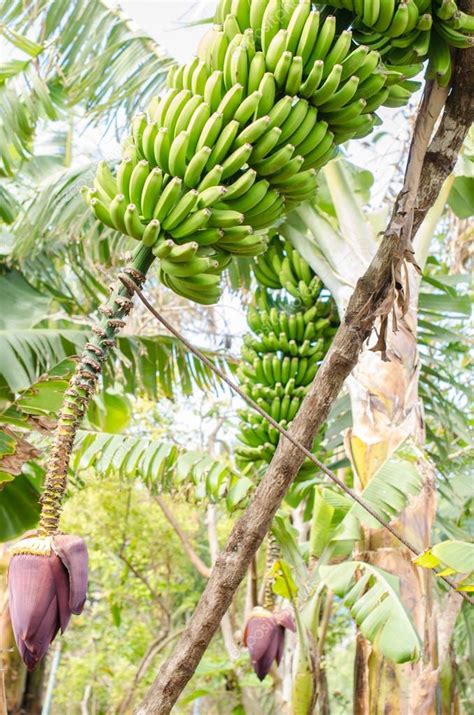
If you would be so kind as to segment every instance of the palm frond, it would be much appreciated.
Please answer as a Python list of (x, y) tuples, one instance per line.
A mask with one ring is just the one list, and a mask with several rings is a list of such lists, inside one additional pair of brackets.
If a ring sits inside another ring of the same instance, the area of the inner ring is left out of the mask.
[[(145, 395), (155, 400), (162, 396), (171, 399), (178, 393), (189, 395), (196, 389), (218, 391), (221, 384), (210, 369), (205, 366), (175, 338), (159, 334), (145, 337), (130, 335), (118, 336), (116, 349), (109, 358), (104, 370), (103, 381), (104, 389), (116, 383), (118, 379), (123, 380), (125, 390), (130, 393)], [(14, 329), (0, 330), (0, 394), (2, 399), (12, 401), (20, 393), (17, 400), (26, 399), (28, 394), (37, 390), (39, 382), (45, 383), (47, 373), (55, 373), (66, 358), (78, 357), (88, 337), (88, 329), (46, 328)], [(215, 366), (226, 372), (232, 367), (227, 355), (203, 349)], [(70, 361), (62, 373), (62, 380), (67, 381), (72, 374), (75, 363)], [(53, 413), (59, 407), (55, 400), (48, 412)]]
[(60, 167), (37, 186), (23, 206), (23, 210), (14, 227), (16, 241), (12, 257), (17, 260), (33, 258), (40, 253), (54, 253), (58, 244), (62, 245), (79, 240), (98, 243), (102, 240), (114, 238), (116, 250), (128, 250), (134, 242), (130, 239), (119, 235), (96, 221), (82, 199), (81, 188), (86, 185), (92, 186), (96, 165), (96, 161), (76, 167)]
[(448, 454), (471, 443), (472, 387), (465, 378), (470, 359), (469, 352), (470, 330), (466, 321), (471, 311), (471, 300), (468, 294), (468, 276), (447, 274), (447, 268), (437, 262), (432, 261), (427, 264), (420, 293), (418, 341), (422, 360), (419, 389), (424, 404), (428, 442), (428, 450), (442, 473), (452, 471), (452, 464)]
[(436, 574), (446, 576), (461, 575), (461, 579), (457, 581), (457, 589), (463, 591), (474, 591), (474, 544), (469, 542), (457, 540), (446, 540), (431, 547), (424, 552), (413, 561), (418, 565), (427, 568), (433, 568), (442, 567), (442, 572)]
[[(318, 488), (314, 509), (310, 543), (311, 553), (324, 561), (336, 557), (347, 556), (352, 550), (354, 543), (361, 538), (361, 524), (373, 528), (379, 528), (380, 524), (358, 504), (353, 502), (344, 494), (331, 488)], [(423, 489), (423, 475), (417, 467), (416, 459), (422, 457), (415, 446), (406, 442), (381, 466), (361, 493), (362, 499), (386, 522), (390, 522), (403, 512), (409, 501)]]
[(421, 652), (421, 643), (420, 638), (400, 598), (399, 579), (393, 575), (368, 563), (353, 561), (349, 561), (336, 565), (321, 566), (319, 572), (322, 583), (340, 597), (349, 609), (361, 633), (373, 644), (374, 650), (395, 663), (403, 663), (417, 660)]
[(9, 191), (7, 187), (0, 184), (0, 220), (7, 224), (12, 224), (15, 218), (19, 208), (18, 202), (11, 192)]
[(36, 526), (38, 520), (40, 508), (39, 500), (41, 492), (42, 474), (40, 470), (36, 470), (30, 465), (25, 465), (23, 473), (7, 483), (0, 490), (0, 542), (10, 541), (26, 531)]
[(89, 124), (113, 120), (118, 128), (120, 120), (126, 121), (163, 87), (168, 70), (173, 61), (145, 32), (135, 29), (120, 9), (109, 8), (100, 0), (86, 0), (76, 3), (16, 0), (10, 3), (3, 3), (0, 12), (0, 26), (4, 40), (27, 57), (9, 62), (0, 74), (0, 101), (3, 113), (0, 135), (0, 166), (4, 174), (12, 175), (19, 164), (30, 155), (37, 125), (41, 118), (57, 119), (63, 117), (65, 107), (80, 107)]
[(86, 331), (65, 329), (31, 329), (0, 330), (0, 388), (8, 388), (10, 393), (17, 393), (30, 387), (43, 374), (48, 371), (69, 356), (78, 354), (86, 341), (87, 335)]
[(229, 465), (221, 460), (217, 461), (201, 451), (186, 451), (160, 438), (153, 438), (130, 435), (80, 431), (78, 437), (72, 467), (76, 474), (93, 467), (98, 474), (118, 473), (123, 479), (140, 478), (153, 493), (183, 491), (187, 496), (192, 495), (196, 499), (210, 499), (214, 501), (222, 499), (237, 481)]

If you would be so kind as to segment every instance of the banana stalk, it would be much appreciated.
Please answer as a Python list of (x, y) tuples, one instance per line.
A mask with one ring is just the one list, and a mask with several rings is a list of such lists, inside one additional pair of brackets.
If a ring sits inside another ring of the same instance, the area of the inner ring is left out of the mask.
[[(75, 437), (95, 390), (104, 361), (114, 344), (114, 339), (132, 308), (131, 295), (122, 283), (117, 282), (108, 300), (101, 309), (103, 316), (99, 324), (93, 329), (94, 335), (85, 347), (66, 391), (62, 408), (58, 418), (41, 501), (41, 511), (38, 530), (40, 536), (57, 535), (63, 498), (67, 485), (67, 473)], [(132, 262), (123, 270), (134, 282), (141, 285), (154, 258), (151, 249), (141, 244), (136, 251)]]

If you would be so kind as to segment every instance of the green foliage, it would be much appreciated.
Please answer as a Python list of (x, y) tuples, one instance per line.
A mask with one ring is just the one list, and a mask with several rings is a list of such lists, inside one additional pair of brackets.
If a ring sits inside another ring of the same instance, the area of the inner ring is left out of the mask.
[(431, 568), (442, 567), (442, 571), (438, 572), (438, 575), (449, 576), (462, 574), (462, 579), (456, 579), (457, 586), (457, 590), (464, 591), (474, 591), (474, 543), (470, 543), (461, 541), (449, 540), (433, 545), (414, 560), (417, 565), (427, 568)]
[[(63, 380), (69, 377), (73, 369), (73, 363), (64, 363), (66, 358), (78, 355), (87, 339), (87, 324), (70, 324), (64, 328), (52, 323), (55, 327), (40, 327), (52, 299), (33, 288), (18, 271), (12, 271), (0, 276), (0, 399), (13, 401), (16, 393), (27, 390), (31, 393), (33, 384), (44, 381), (45, 372), (56, 377), (59, 364), (69, 367), (69, 371), (61, 371)], [(160, 394), (172, 399), (179, 382), (181, 394), (190, 395), (196, 385), (201, 389), (215, 389), (218, 384), (213, 373), (173, 337), (158, 335), (146, 337), (129, 335), (118, 337), (116, 352), (105, 371), (105, 386), (113, 385), (117, 376), (117, 367), (122, 371), (124, 387), (128, 392), (135, 393), (140, 389), (155, 400)], [(226, 356), (204, 350), (217, 367), (226, 371), (229, 365)], [(55, 400), (48, 412), (54, 412), (58, 406)], [(25, 394), (19, 402), (25, 405)], [(54, 387), (56, 391), (59, 386), (56, 378)], [(42, 385), (38, 388), (44, 392), (46, 386)]]
[[(24, 469), (22, 474), (5, 484), (0, 478), (0, 542), (9, 541), (19, 536), (25, 531), (36, 526), (39, 515), (39, 498), (41, 493), (42, 475), (41, 470), (35, 470), (31, 467)], [(4, 433), (0, 432), (0, 437)]]
[(455, 180), (450, 194), (449, 201), (450, 207), (457, 217), (461, 219), (467, 219), (474, 214), (474, 176), (458, 176)]
[(33, 327), (43, 318), (51, 300), (31, 287), (17, 270), (0, 277), (0, 303), (1, 307), (0, 328), (0, 400), (12, 399), (14, 394), (31, 386), (41, 374), (47, 371), (70, 355), (78, 352), (85, 341), (85, 335), (78, 330), (39, 328)]
[(467, 219), (474, 215), (474, 130), (471, 128), (464, 145), (462, 153), (458, 160), (456, 168), (456, 176), (449, 196), (448, 203), (451, 209), (459, 219)]
[(155, 493), (181, 490), (197, 499), (207, 498), (217, 502), (230, 490), (228, 496), (229, 504), (232, 509), (248, 492), (248, 486), (237, 494), (230, 486), (233, 480), (233, 474), (231, 468), (221, 461), (216, 461), (202, 452), (179, 450), (174, 444), (157, 439), (122, 434), (118, 435), (102, 432), (91, 432), (79, 431), (72, 468), (78, 473), (93, 467), (98, 474), (107, 475), (114, 473), (127, 480), (139, 478)]
[[(67, 703), (81, 703), (85, 686), (91, 683), (97, 706), (104, 710), (116, 707), (126, 695), (146, 651), (157, 638), (169, 635), (183, 627), (188, 612), (194, 608), (204, 583), (184, 555), (179, 541), (148, 491), (111, 473), (91, 482), (72, 496), (65, 507), (64, 526), (69, 532), (86, 534), (91, 561), (89, 595), (86, 613), (72, 622), (63, 641), (63, 650), (54, 699), (55, 706), (59, 712), (67, 708)], [(173, 503), (175, 516), (184, 524), (192, 542), (205, 560), (209, 559), (204, 527), (197, 511), (188, 505)], [(154, 657), (138, 684), (135, 701), (141, 697), (173, 642), (166, 649)], [(222, 645), (219, 637), (209, 656), (208, 664), (218, 654), (222, 659)]]
[(427, 449), (444, 475), (452, 471), (453, 465), (449, 455), (469, 445), (472, 441), (472, 387), (465, 376), (472, 360), (468, 349), (472, 331), (467, 320), (472, 310), (472, 303), (469, 294), (469, 275), (450, 274), (445, 263), (433, 257), (428, 260), (420, 295), (418, 327), (420, 351), (422, 358), (419, 392), (423, 400), (426, 417)]
[(273, 579), (272, 585), (272, 589), (275, 594), (289, 601), (293, 601), (297, 594), (298, 590), (292, 575), (290, 566), (283, 560), (279, 559), (274, 562), (270, 574)]
[[(310, 548), (313, 555), (324, 559), (347, 556), (351, 553), (355, 543), (361, 536), (361, 525), (379, 529), (380, 523), (361, 507), (336, 488), (318, 489), (314, 504), (313, 519), (310, 537)], [(406, 442), (376, 471), (365, 488), (361, 490), (360, 496), (384, 522), (390, 522), (401, 514), (411, 499), (420, 493), (423, 488), (423, 475), (418, 462), (423, 459), (422, 455), (414, 445)]]
[(14, 221), (18, 208), (18, 203), (12, 194), (7, 188), (0, 184), (0, 219), (6, 224), (10, 224)]
[(2, 5), (0, 16), (3, 39), (13, 52), (18, 51), (27, 57), (23, 59), (15, 59), (3, 65), (0, 75), (0, 101), (4, 109), (0, 139), (0, 164), (5, 174), (12, 174), (23, 160), (29, 158), (37, 126), (41, 119), (56, 120), (66, 115), (66, 107), (80, 106), (90, 122), (94, 123), (112, 120), (121, 111), (130, 116), (163, 82), (172, 61), (144, 32), (133, 30), (118, 9), (112, 10), (99, 0), (89, 0), (79, 3), (49, 2), (25, 3), (19, 0)]
[(372, 642), (375, 650), (397, 664), (417, 660), (421, 652), (421, 641), (400, 599), (398, 579), (393, 575), (368, 563), (352, 561), (347, 561), (341, 564), (321, 566), (319, 571), (322, 583), (343, 599), (363, 635)]

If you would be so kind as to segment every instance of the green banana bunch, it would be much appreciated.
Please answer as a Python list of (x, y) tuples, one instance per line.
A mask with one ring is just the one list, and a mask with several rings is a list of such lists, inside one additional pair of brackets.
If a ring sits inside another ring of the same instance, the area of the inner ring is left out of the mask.
[[(428, 58), (427, 78), (436, 79), (440, 85), (448, 85), (452, 71), (451, 48), (466, 48), (474, 45), (474, 17), (460, 11), (455, 0), (331, 0), (328, 4), (343, 11), (350, 11), (356, 16), (352, 24), (355, 42), (380, 53), (388, 70), (393, 70), (393, 64), (404, 74), (404, 66), (419, 64)], [(399, 92), (395, 89), (390, 91), (388, 106), (402, 106), (412, 90), (403, 80), (400, 84), (406, 92)]]
[[(334, 303), (306, 262), (290, 244), (276, 236), (271, 239), (267, 252), (255, 259), (254, 270), (259, 285), (254, 301), (248, 310), (247, 321), (251, 332), (245, 336), (242, 351), (242, 362), (237, 372), (243, 390), (284, 427), (288, 426), (294, 418), (337, 329), (338, 322)], [(241, 425), (238, 437), (243, 446), (236, 450), (239, 466), (266, 464), (271, 460), (280, 437), (279, 432), (251, 410), (240, 410)], [(305, 475), (314, 472), (314, 464), (306, 461), (301, 473)], [(321, 432), (315, 440), (314, 448), (318, 447), (322, 437)]]
[[(248, 93), (259, 91), (264, 96), (257, 110), (257, 116), (271, 115), (270, 136), (263, 135), (262, 143), (271, 145), (276, 159), (291, 161), (293, 171), (301, 163), (301, 171), (311, 168), (319, 169), (333, 154), (335, 145), (348, 139), (366, 136), (377, 122), (374, 113), (388, 93), (383, 95), (379, 92), (386, 84), (379, 53), (358, 50), (349, 31), (336, 32), (336, 18), (314, 9), (310, 0), (253, 0), (249, 2), (230, 2), (222, 0), (214, 20), (218, 23), (208, 35), (200, 50), (200, 57), (211, 73), (221, 69), (226, 87), (238, 81)], [(365, 81), (375, 70), (379, 74), (377, 87)], [(287, 174), (283, 174), (282, 191), (285, 196)], [(273, 128), (279, 126), (283, 130), (279, 140)], [(277, 154), (285, 144), (294, 146), (293, 154), (290, 148)], [(284, 99), (274, 107), (280, 97)]]
[[(207, 303), (219, 296), (219, 277), (233, 256), (256, 256), (266, 251), (269, 230), (299, 203), (314, 195), (318, 170), (336, 155), (338, 143), (366, 136), (380, 121), (375, 113), (380, 105), (403, 106), (419, 84), (410, 79), (419, 71), (419, 57), (412, 47), (429, 32), (426, 8), (434, 3), (437, 11), (430, 46), (430, 73), (444, 79), (450, 72), (450, 52), (444, 35), (468, 37), (470, 19), (459, 13), (453, 0), (334, 0), (333, 5), (355, 14), (352, 30), (339, 30), (336, 16), (314, 9), (311, 0), (220, 0), (213, 28), (205, 35), (194, 58), (185, 65), (172, 67), (168, 76), (168, 92), (152, 99), (146, 111), (133, 118), (130, 138), (124, 145), (122, 161), (113, 172), (104, 161), (99, 164), (92, 189), (82, 192), (98, 221), (149, 246), (159, 261), (159, 272), (162, 282), (183, 297)], [(174, 261), (175, 249), (191, 244), (183, 260)], [(399, 14), (410, 18), (403, 24)]]

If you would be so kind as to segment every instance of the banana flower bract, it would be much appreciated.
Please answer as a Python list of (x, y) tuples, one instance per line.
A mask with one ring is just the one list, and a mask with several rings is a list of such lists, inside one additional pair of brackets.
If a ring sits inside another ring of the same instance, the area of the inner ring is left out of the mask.
[(14, 546), (8, 576), (10, 615), (16, 642), (22, 658), (29, 671), (33, 670), (46, 653), (60, 629), (62, 634), (68, 625), (71, 614), (81, 614), (86, 598), (88, 570), (88, 556), (85, 542), (80, 537), (69, 535), (53, 535), (55, 536), (25, 538)]
[(271, 611), (261, 607), (257, 607), (252, 610), (246, 624), (243, 636), (243, 644), (248, 648), (253, 668), (258, 678), (262, 681), (269, 672), (274, 661), (279, 665), (282, 658), (285, 634), (285, 629), (296, 630), (293, 618), (288, 611)]

